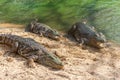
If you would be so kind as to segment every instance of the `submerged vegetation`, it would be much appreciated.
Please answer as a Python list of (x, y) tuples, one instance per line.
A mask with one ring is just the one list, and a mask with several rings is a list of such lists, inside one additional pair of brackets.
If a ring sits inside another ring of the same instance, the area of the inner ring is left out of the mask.
[(38, 18), (40, 22), (45, 23), (59, 30), (66, 30), (74, 23), (78, 21), (81, 21), (86, 18), (89, 23), (90, 24), (94, 26), (100, 31), (101, 31), (106, 34), (108, 38), (115, 40), (119, 42), (120, 38), (120, 22), (119, 24), (120, 18), (119, 19), (120, 12), (119, 7), (120, 1), (118, 0), (80, 0), (0, 0), (0, 22), (8, 22), (17, 23), (26, 24), (30, 21), (35, 18)]

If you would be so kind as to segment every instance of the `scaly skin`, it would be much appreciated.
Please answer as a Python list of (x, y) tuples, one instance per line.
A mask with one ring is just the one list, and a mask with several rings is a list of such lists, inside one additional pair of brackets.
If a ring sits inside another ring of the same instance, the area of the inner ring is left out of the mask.
[(61, 61), (56, 55), (49, 52), (44, 48), (45, 47), (39, 44), (39, 43), (34, 40), (30, 38), (23, 38), (19, 36), (15, 35), (7, 34), (0, 34), (0, 44), (7, 44), (5, 45), (11, 46), (12, 50), (10, 51), (13, 52), (17, 53), (22, 56), (28, 59), (29, 65), (29, 66), (34, 67), (34, 62), (37, 62), (44, 65), (49, 66), (56, 69), (62, 69), (63, 67), (63, 65)]
[(78, 23), (73, 24), (72, 28), (68, 31), (68, 34), (72, 36), (79, 42), (83, 44), (86, 44), (97, 48), (101, 48), (104, 47), (99, 44), (106, 42), (105, 36), (101, 33), (99, 33), (93, 28), (81, 22), (76, 22)]
[(42, 36), (48, 37), (55, 40), (59, 40), (60, 35), (59, 34), (57, 31), (52, 29), (48, 26), (42, 23), (38, 23), (35, 19), (35, 21), (33, 21), (29, 24), (28, 25), (25, 29), (26, 32), (31, 32), (37, 34), (41, 36), (44, 35)]

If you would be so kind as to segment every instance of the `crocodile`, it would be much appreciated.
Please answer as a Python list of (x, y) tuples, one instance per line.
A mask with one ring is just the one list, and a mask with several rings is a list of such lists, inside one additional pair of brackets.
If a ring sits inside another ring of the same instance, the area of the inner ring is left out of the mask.
[(0, 34), (0, 44), (4, 44), (9, 46), (11, 47), (11, 51), (9, 52), (13, 52), (18, 54), (27, 59), (29, 67), (35, 67), (35, 62), (39, 63), (45, 66), (48, 66), (55, 69), (61, 69), (63, 68), (63, 64), (59, 57), (52, 53), (48, 51), (45, 47), (34, 40), (30, 38), (23, 38), (23, 37), (11, 34)]
[(55, 30), (51, 28), (47, 25), (42, 23), (39, 23), (38, 20), (34, 20), (28, 24), (25, 29), (26, 32), (29, 32), (37, 34), (40, 36), (44, 36), (50, 38), (54, 40), (59, 40), (60, 34)]
[(96, 31), (94, 27), (88, 26), (87, 24), (80, 22), (75, 22), (77, 23), (73, 24), (71, 28), (69, 29), (68, 34), (76, 39), (76, 41), (80, 42), (79, 43), (88, 45), (98, 48), (103, 48), (104, 45), (103, 45), (106, 41), (106, 39), (104, 35), (102, 34), (104, 33), (98, 32)]

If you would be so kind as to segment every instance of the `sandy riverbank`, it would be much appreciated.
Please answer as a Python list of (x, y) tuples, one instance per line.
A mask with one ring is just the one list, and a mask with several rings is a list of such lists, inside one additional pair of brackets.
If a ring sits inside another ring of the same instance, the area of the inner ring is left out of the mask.
[(86, 49), (82, 49), (80, 45), (79, 45), (75, 42), (73, 42), (66, 38), (62, 37), (60, 41), (56, 41), (48, 39), (44, 37), (38, 37), (37, 35), (30, 33), (24, 32), (24, 30), (23, 29), (9, 28), (2, 28), (1, 30), (0, 28), (0, 33), (10, 33), (18, 35), (23, 37), (27, 37), (35, 39), (35, 40), (41, 44), (43, 44), (48, 50), (52, 52), (56, 51), (63, 61), (64, 65), (64, 69), (63, 70), (59, 70), (57, 71), (50, 68), (36, 63), (36, 67), (34, 68), (28, 68), (27, 64), (26, 63), (27, 60), (23, 58), (19, 55), (17, 55), (14, 53), (11, 54), (5, 53), (7, 51), (11, 49), (9, 47), (4, 45), (0, 45), (0, 80), (120, 80), (120, 46), (113, 44), (115, 43), (109, 43), (112, 45), (108, 48), (106, 48), (99, 50), (97, 50), (93, 48), (87, 47)]

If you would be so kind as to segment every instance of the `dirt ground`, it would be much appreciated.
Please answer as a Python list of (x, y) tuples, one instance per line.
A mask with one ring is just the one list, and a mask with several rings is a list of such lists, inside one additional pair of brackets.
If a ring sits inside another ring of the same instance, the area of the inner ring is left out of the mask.
[(62, 37), (60, 41), (55, 41), (44, 37), (40, 37), (34, 34), (30, 33), (24, 32), (24, 29), (12, 28), (1, 28), (0, 26), (0, 33), (9, 33), (17, 35), (24, 37), (27, 37), (35, 39), (38, 42), (46, 47), (49, 51), (53, 52), (57, 51), (56, 52), (64, 63), (64, 69), (60, 70), (55, 70), (37, 63), (35, 68), (29, 68), (26, 63), (27, 61), (26, 59), (14, 53), (12, 53), (10, 54), (5, 51), (10, 51), (10, 47), (6, 46), (7, 45), (0, 44), (0, 80), (120, 80), (120, 46), (115, 44), (116, 43), (110, 43), (109, 42), (110, 46), (99, 50), (89, 47), (82, 48), (77, 42), (74, 42), (68, 39), (69, 38)]

